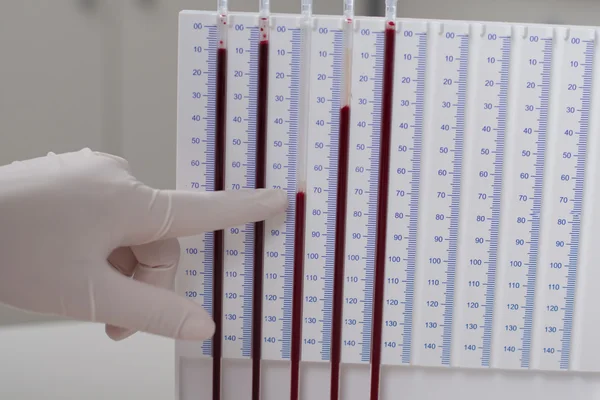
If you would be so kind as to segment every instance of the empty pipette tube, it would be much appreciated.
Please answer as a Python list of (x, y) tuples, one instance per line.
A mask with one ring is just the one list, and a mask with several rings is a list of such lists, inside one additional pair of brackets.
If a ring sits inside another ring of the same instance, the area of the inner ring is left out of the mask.
[(350, 107), (350, 99), (352, 71), (352, 60), (353, 38), (354, 16), (354, 4), (353, 0), (344, 0), (344, 30), (345, 52), (344, 77), (342, 91), (342, 107), (346, 106)]
[(310, 21), (312, 17), (312, 5), (313, 1), (311, 0), (302, 0), (302, 5), (301, 12), (304, 17), (304, 18), (305, 23), (308, 19)]
[(260, 17), (267, 18), (269, 17), (270, 13), (270, 1), (268, 0), (260, 0), (259, 7), (259, 13)]
[(343, 14), (346, 21), (351, 20), (354, 18), (354, 0), (344, 0), (344, 7)]
[(261, 41), (268, 41), (269, 37), (269, 28), (270, 22), (269, 24), (270, 14), (270, 4), (269, 0), (260, 0), (259, 5), (259, 16), (260, 18), (259, 25), (261, 36)]
[(386, 7), (385, 14), (386, 22), (395, 22), (397, 15), (397, 0), (386, 0)]
[(218, 0), (219, 34), (220, 34), (219, 41), (219, 48), (225, 49), (227, 46), (228, 17), (228, 0)]
[(223, 15), (227, 14), (228, 10), (228, 0), (218, 0), (218, 11), (219, 15)]

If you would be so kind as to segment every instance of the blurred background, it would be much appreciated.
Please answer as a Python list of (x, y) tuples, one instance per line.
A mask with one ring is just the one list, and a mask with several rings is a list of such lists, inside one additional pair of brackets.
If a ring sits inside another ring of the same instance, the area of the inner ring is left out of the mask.
[[(0, 165), (53, 152), (75, 151), (85, 147), (122, 156), (129, 160), (135, 175), (147, 184), (160, 188), (175, 188), (175, 162), (177, 70), (177, 14), (184, 9), (216, 9), (216, 0), (0, 0)], [(129, 398), (142, 395), (147, 399), (171, 399), (173, 395), (173, 343), (162, 339), (139, 335), (123, 343), (114, 344), (104, 337), (103, 327), (69, 323), (0, 307), (0, 398), (15, 399), (53, 398)], [(600, 2), (591, 0), (398, 0), (399, 16), (405, 17), (596, 25), (600, 19)], [(48, 368), (63, 378), (72, 381), (97, 373), (108, 381), (96, 380), (86, 388), (73, 385), (56, 389), (55, 379), (46, 376)], [(356, 15), (384, 15), (384, 0), (356, 0)], [(315, 13), (340, 14), (342, 7), (342, 0), (315, 0)], [(301, 0), (272, 0), (272, 12), (298, 12)], [(231, 11), (255, 11), (259, 1), (230, 0)], [(119, 369), (108, 372), (107, 358), (120, 365)], [(121, 372), (135, 370), (140, 374), (136, 379)], [(74, 357), (89, 360), (91, 365), (84, 367)], [(34, 380), (23, 381), (26, 370)], [(16, 356), (15, 350), (25, 351), (26, 356)]]

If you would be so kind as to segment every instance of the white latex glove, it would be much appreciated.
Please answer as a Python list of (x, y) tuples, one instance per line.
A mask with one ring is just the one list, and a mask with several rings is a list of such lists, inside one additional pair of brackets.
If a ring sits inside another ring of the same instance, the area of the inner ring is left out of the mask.
[(287, 208), (286, 192), (278, 190), (219, 192), (208, 193), (155, 190), (143, 184), (131, 175), (127, 162), (121, 158), (85, 149), (78, 152), (42, 157), (0, 167), (0, 302), (14, 307), (39, 313), (63, 316), (70, 319), (105, 323), (108, 336), (116, 340), (122, 339), (138, 331), (186, 340), (205, 340), (214, 334), (214, 324), (207, 313), (199, 305), (173, 292), (174, 279), (180, 256), (178, 237), (194, 236), (203, 233), (263, 220), (282, 212)]

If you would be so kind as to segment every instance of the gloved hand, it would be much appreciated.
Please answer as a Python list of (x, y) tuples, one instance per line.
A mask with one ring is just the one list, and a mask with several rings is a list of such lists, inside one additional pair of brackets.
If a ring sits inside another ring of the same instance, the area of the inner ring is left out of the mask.
[(178, 237), (194, 236), (203, 233), (263, 220), (282, 212), (287, 208), (286, 193), (279, 190), (269, 190), (202, 193), (198, 192), (156, 190), (145, 185), (131, 175), (127, 162), (122, 158), (85, 149), (76, 152), (37, 158), (0, 167), (0, 302), (23, 310), (66, 317), (70, 319), (105, 323), (107, 335), (116, 340), (122, 339), (138, 331), (186, 340), (205, 340), (214, 334), (214, 324), (207, 313), (197, 304), (173, 292), (174, 279), (180, 256)]

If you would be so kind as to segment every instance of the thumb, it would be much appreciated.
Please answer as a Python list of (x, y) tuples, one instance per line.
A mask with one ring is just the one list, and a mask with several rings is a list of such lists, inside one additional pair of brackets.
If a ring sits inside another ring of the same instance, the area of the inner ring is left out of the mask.
[[(135, 270), (135, 273), (133, 277), (134, 280), (157, 287), (166, 289), (172, 292), (176, 269), (174, 268), (152, 267), (142, 265), (138, 265)], [(127, 329), (112, 325), (106, 325), (106, 334), (112, 339), (116, 341), (123, 341), (137, 332), (135, 330)]]
[[(116, 257), (124, 253), (130, 255), (130, 258), (135, 260), (135, 265), (133, 265), (133, 279), (153, 286), (163, 288), (173, 292), (177, 269), (180, 258), (180, 246), (177, 239), (171, 239), (162, 241), (120, 250), (114, 253)], [(124, 340), (135, 333), (134, 331), (111, 325), (106, 325), (106, 332), (109, 337), (116, 341)], [(125, 272), (119, 268), (121, 273)]]
[(120, 327), (127, 331), (139, 331), (180, 340), (200, 341), (208, 339), (214, 334), (215, 326), (209, 315), (200, 305), (165, 288), (158, 287), (125, 277), (115, 270), (109, 269), (109, 277), (104, 288), (97, 288), (94, 295), (96, 307), (96, 320), (116, 327)]
[(288, 204), (286, 192), (282, 190), (268, 189), (208, 192), (201, 192), (162, 190), (154, 189), (143, 185), (137, 187), (130, 213), (132, 223), (126, 228), (129, 232), (127, 245), (138, 245), (165, 239), (194, 236), (207, 232), (220, 230), (253, 222), (262, 221), (285, 211)]

